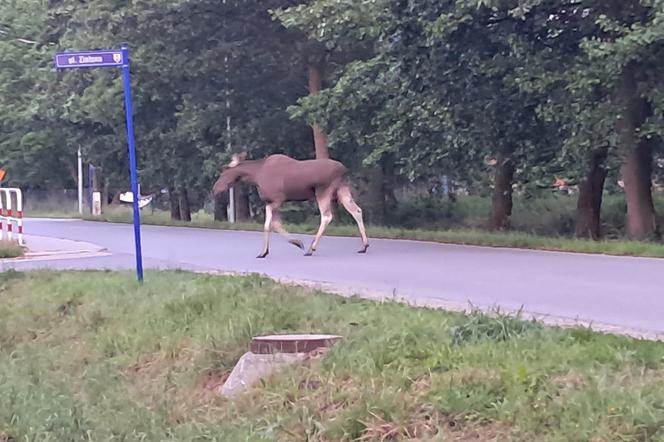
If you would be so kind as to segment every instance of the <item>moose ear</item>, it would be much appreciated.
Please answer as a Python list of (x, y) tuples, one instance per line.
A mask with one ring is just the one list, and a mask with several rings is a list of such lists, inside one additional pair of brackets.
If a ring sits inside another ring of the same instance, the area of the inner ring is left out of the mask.
[(231, 158), (231, 160), (227, 167), (232, 168), (237, 166), (240, 162), (241, 161), (238, 155), (237, 154), (233, 154)]
[(228, 167), (235, 167), (245, 160), (247, 156), (247, 152), (244, 152), (240, 154), (233, 154), (231, 158), (231, 162), (228, 165)]

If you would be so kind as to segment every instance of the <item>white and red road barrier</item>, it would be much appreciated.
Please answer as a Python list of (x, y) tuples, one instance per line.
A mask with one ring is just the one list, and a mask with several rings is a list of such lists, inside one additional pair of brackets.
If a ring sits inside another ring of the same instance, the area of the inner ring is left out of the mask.
[(24, 246), (23, 231), (23, 199), (21, 189), (17, 188), (4, 188), (0, 187), (0, 240), (8, 239), (10, 241), (14, 241), (14, 224), (16, 225), (17, 241), (19, 245)]

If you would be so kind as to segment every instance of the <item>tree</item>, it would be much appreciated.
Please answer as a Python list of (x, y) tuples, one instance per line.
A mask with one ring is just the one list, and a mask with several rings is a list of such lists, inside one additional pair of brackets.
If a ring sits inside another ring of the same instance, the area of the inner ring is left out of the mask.
[[(321, 0), (285, 13), (283, 20), (328, 43), (371, 35), (375, 57), (348, 64), (327, 96), (302, 102), (296, 114), (311, 119), (327, 115), (332, 139), (352, 138), (369, 146), (368, 160), (393, 151), (412, 177), (452, 168), (470, 176), (482, 171), (477, 157), (490, 158), (486, 163), (496, 166), (489, 227), (497, 229), (507, 228), (511, 206), (511, 190), (514, 173), (525, 183), (552, 169), (563, 169), (582, 182), (577, 231), (597, 238), (603, 181), (614, 158), (621, 157), (627, 204), (627, 233), (637, 239), (658, 234), (650, 191), (652, 154), (661, 137), (658, 93), (645, 97), (644, 86), (660, 91), (655, 72), (659, 69), (661, 4), (646, 0), (588, 2), (541, 0), (442, 2), (419, 0), (392, 2), (355, 2), (351, 4)], [(354, 105), (365, 118), (354, 121)], [(543, 161), (557, 159), (551, 167)], [(354, 92), (360, 100), (349, 100)]]
[(3, 2), (0, 6), (0, 62), (3, 68), (0, 72), (0, 161), (7, 170), (10, 185), (22, 186), (36, 182), (46, 187), (54, 186), (63, 187), (71, 184), (75, 177), (75, 148), (71, 150), (65, 140), (73, 134), (53, 123), (53, 112), (44, 112), (40, 107), (40, 96), (55, 91), (47, 85), (39, 82), (50, 68), (45, 61), (53, 63), (49, 52), (53, 48), (43, 27), (46, 17), (37, 0)]
[[(658, 233), (651, 192), (653, 150), (659, 146), (662, 133), (661, 118), (653, 109), (657, 102), (657, 95), (650, 92), (662, 89), (655, 71), (661, 69), (661, 21), (662, 7), (658, 2), (632, 0), (628, 1), (611, 1), (588, 1), (581, 5), (571, 1), (563, 5), (553, 1), (539, 1), (529, 13), (542, 17), (539, 34), (545, 45), (528, 57), (530, 74), (539, 69), (539, 81), (533, 83), (554, 97), (542, 106), (549, 119), (557, 121), (566, 139), (564, 151), (578, 164), (589, 164), (590, 169), (582, 183), (577, 222), (577, 233), (597, 237), (599, 233), (599, 208), (601, 204), (601, 194), (607, 168), (614, 167), (619, 161), (627, 203), (627, 235), (634, 238), (658, 237)], [(558, 61), (556, 65), (542, 73), (542, 53)]]
[(437, 176), (443, 171), (456, 171), (459, 177), (483, 173), (485, 156), (493, 158), (487, 163), (496, 165), (492, 208), (489, 223), (491, 228), (502, 229), (508, 227), (511, 210), (512, 180), (518, 156), (539, 145), (537, 134), (543, 126), (535, 111), (536, 106), (514, 81), (518, 59), (508, 57), (509, 39), (518, 25), (516, 20), (497, 20), (494, 9), (468, 4), (422, 1), (342, 3), (318, 1), (305, 8), (301, 7), (281, 14), (286, 25), (297, 26), (333, 46), (352, 38), (373, 40), (373, 57), (348, 64), (329, 93), (315, 99), (302, 100), (296, 114), (314, 121), (326, 117), (332, 140), (351, 140), (368, 147), (367, 162), (376, 161), (389, 152), (411, 178)]
[[(136, 130), (139, 160), (139, 175), (143, 191), (158, 192), (164, 188), (172, 189), (173, 216), (189, 218), (188, 205), (193, 211), (201, 207), (220, 168), (230, 155), (226, 146), (230, 145), (258, 156), (281, 149), (295, 155), (304, 151), (303, 140), (307, 140), (306, 125), (290, 120), (285, 108), (305, 93), (306, 75), (292, 70), (297, 54), (291, 44), (296, 38), (270, 18), (268, 7), (281, 6), (283, 2), (250, 2), (228, 1), (224, 6), (215, 1), (190, 2), (177, 0), (130, 3), (100, 0), (83, 3), (71, 0), (53, 0), (38, 21), (51, 46), (38, 56), (44, 69), (32, 78), (28, 74), (35, 71), (34, 61), (20, 67), (30, 87), (21, 87), (30, 103), (31, 116), (17, 114), (16, 119), (16, 140), (51, 146), (47, 141), (59, 139), (70, 154), (62, 155), (52, 149), (54, 158), (70, 158), (74, 166), (76, 147), (82, 146), (87, 159), (104, 168), (116, 188), (126, 188), (126, 136), (121, 102), (121, 83), (117, 72), (96, 70), (71, 73), (55, 73), (52, 69), (52, 53), (61, 50), (108, 48), (129, 40), (132, 51)], [(48, 176), (45, 171), (38, 171), (25, 179), (34, 186)], [(226, 132), (224, 121), (230, 111), (233, 123), (232, 132)], [(223, 60), (227, 56), (230, 62), (229, 73), (225, 76)], [(227, 89), (233, 102), (229, 110), (225, 106)], [(19, 102), (19, 98), (7, 97), (11, 102), (4, 110)], [(27, 149), (16, 149), (16, 156), (24, 155)], [(37, 129), (27, 138), (26, 127)], [(246, 196), (243, 203), (248, 214), (248, 201)], [(11, 9), (18, 16), (21, 9)], [(34, 119), (26, 126), (27, 117)]]
[[(651, 192), (653, 157), (661, 151), (664, 94), (661, 82), (663, 5), (653, 0), (469, 0), (450, 2), (427, 0), (269, 0), (183, 1), (48, 0), (43, 9), (41, 0), (9, 1), (0, 4), (0, 132), (0, 157), (16, 184), (35, 186), (71, 186), (75, 178), (75, 152), (80, 145), (87, 160), (103, 168), (110, 188), (126, 191), (128, 183), (122, 85), (117, 71), (54, 72), (51, 55), (57, 50), (108, 48), (127, 40), (132, 48), (136, 127), (141, 186), (148, 194), (170, 189), (172, 216), (187, 219), (210, 200), (210, 186), (233, 151), (246, 151), (254, 158), (277, 152), (310, 158), (312, 138), (319, 157), (330, 154), (346, 163), (370, 195), (372, 222), (384, 222), (393, 186), (408, 183), (428, 185), (445, 177), (493, 200), (487, 224), (496, 231), (510, 228), (513, 187), (530, 192), (550, 185), (555, 174), (579, 185), (576, 235), (599, 238), (603, 184), (623, 180), (627, 205), (626, 232), (636, 239), (659, 235)], [(236, 192), (242, 213), (257, 201), (254, 190)], [(224, 219), (224, 200), (215, 201), (217, 219)]]

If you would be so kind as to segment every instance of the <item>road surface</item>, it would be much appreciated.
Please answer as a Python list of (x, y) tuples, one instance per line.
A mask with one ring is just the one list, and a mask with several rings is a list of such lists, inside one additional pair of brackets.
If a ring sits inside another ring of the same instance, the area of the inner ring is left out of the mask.
[[(450, 245), (410, 241), (370, 240), (371, 245), (366, 256), (355, 253), (361, 244), (358, 238), (323, 237), (316, 256), (308, 257), (277, 235), (273, 235), (270, 255), (264, 260), (255, 259), (263, 243), (259, 232), (238, 232), (192, 228), (143, 226), (143, 252), (145, 268), (172, 269), (176, 268), (198, 271), (256, 272), (280, 279), (315, 281), (343, 290), (354, 289), (394, 295), (420, 304), (477, 306), (483, 308), (498, 307), (513, 311), (522, 308), (527, 312), (586, 321), (664, 337), (664, 259), (618, 257)], [(108, 256), (3, 264), (17, 269), (52, 268), (79, 268), (132, 269), (134, 265), (133, 231), (130, 225), (67, 220), (26, 220), (26, 231), (31, 234), (95, 243), (106, 248)], [(294, 235), (309, 243), (310, 235)]]

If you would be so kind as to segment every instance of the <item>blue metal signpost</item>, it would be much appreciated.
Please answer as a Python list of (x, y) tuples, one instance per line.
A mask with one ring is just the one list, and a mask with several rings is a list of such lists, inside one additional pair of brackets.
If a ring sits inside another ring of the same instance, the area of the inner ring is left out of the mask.
[(143, 273), (141, 243), (140, 216), (138, 201), (139, 197), (138, 192), (137, 167), (133, 121), (129, 50), (127, 45), (123, 45), (120, 50), (112, 50), (59, 53), (55, 55), (55, 64), (58, 69), (76, 68), (115, 67), (122, 67), (124, 88), (125, 108), (127, 130), (132, 199), (134, 232), (136, 253), (136, 271), (139, 282), (143, 282)]

